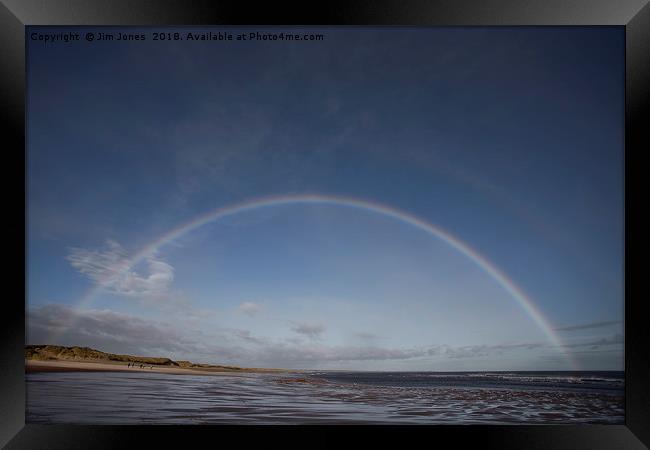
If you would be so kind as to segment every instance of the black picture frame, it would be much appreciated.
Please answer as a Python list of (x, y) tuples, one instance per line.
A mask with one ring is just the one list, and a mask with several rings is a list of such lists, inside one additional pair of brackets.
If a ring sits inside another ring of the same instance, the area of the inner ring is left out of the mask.
[[(25, 103), (25, 26), (34, 25), (318, 25), (427, 25), (431, 26), (506, 25), (604, 25), (625, 27), (626, 39), (625, 194), (625, 355), (626, 396), (625, 425), (499, 426), (372, 427), (371, 434), (381, 437), (390, 434), (411, 438), (414, 430), (429, 442), (446, 441), (462, 447), (468, 444), (501, 448), (592, 448), (633, 449), (650, 445), (650, 354), (648, 350), (648, 329), (645, 325), (646, 300), (642, 295), (642, 271), (632, 262), (640, 260), (643, 228), (641, 194), (635, 189), (643, 179), (641, 157), (650, 146), (647, 115), (650, 91), (650, 7), (647, 0), (584, 0), (578, 1), (556, 0), (469, 0), (336, 1), (310, 2), (294, 5), (265, 2), (254, 4), (245, 1), (117, 0), (103, 2), (95, 0), (0, 0), (0, 90), (2, 123), (8, 128), (3, 135), (5, 157), (15, 158), (5, 163), (5, 174), (25, 174), (22, 199), (17, 179), (5, 192), (16, 199), (14, 214), (7, 214), (10, 240), (17, 242), (22, 227), (25, 245), (16, 254), (26, 254), (26, 228)], [(148, 448), (177, 441), (184, 444), (199, 439), (205, 442), (225, 443), (225, 434), (236, 433), (239, 446), (263, 433), (294, 440), (296, 431), (318, 435), (320, 443), (338, 444), (334, 434), (322, 428), (303, 427), (298, 430), (291, 427), (83, 426), (25, 425), (24, 347), (25, 343), (25, 310), (17, 296), (6, 295), (3, 307), (3, 325), (0, 329), (0, 444), (12, 449), (41, 448), (104, 448), (127, 447), (135, 443), (146, 443)], [(23, 278), (23, 299), (27, 298), (26, 266), (14, 264), (6, 278), (17, 284)]]

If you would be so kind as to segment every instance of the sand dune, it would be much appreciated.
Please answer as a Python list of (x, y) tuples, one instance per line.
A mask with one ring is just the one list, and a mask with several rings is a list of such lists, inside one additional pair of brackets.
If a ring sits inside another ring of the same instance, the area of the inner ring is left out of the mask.
[[(140, 372), (195, 375), (213, 375), (226, 374), (233, 375), (232, 371), (213, 369), (198, 369), (174, 367), (150, 365), (143, 365), (142, 369), (139, 364), (134, 367), (129, 367), (128, 363), (110, 362), (58, 361), (60, 360), (50, 361), (26, 360), (25, 365), (26, 372), (57, 372), (76, 371), (85, 372), (89, 371), (98, 372)], [(256, 369), (242, 370), (242, 372), (256, 372)]]
[(205, 375), (246, 373), (291, 372), (283, 369), (247, 368), (207, 364), (198, 364), (187, 361), (174, 361), (168, 358), (150, 357), (112, 354), (86, 347), (70, 347), (47, 345), (28, 345), (25, 349), (26, 372), (81, 371), (141, 372), (174, 374)]

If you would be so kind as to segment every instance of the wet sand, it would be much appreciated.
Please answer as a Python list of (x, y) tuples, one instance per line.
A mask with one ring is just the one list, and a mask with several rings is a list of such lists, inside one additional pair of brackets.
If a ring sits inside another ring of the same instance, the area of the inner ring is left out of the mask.
[(50, 372), (132, 372), (185, 375), (234, 375), (238, 373), (281, 373), (296, 372), (282, 369), (270, 369), (244, 368), (236, 370), (231, 370), (224, 368), (186, 368), (170, 366), (142, 365), (145, 368), (140, 368), (140, 364), (129, 367), (128, 363), (120, 362), (101, 362), (63, 361), (59, 360), (55, 361), (25, 360), (25, 373)]
[(127, 371), (85, 373), (78, 371), (27, 374), (26, 419), (28, 423), (93, 424), (385, 424), (571, 424), (587, 423), (624, 424), (624, 399), (622, 390), (615, 395), (556, 389), (530, 390), (520, 387), (411, 387), (402, 387), (330, 382), (307, 374), (295, 375), (264, 373), (214, 373), (218, 378), (187, 373), (170, 376), (136, 369), (132, 374)]

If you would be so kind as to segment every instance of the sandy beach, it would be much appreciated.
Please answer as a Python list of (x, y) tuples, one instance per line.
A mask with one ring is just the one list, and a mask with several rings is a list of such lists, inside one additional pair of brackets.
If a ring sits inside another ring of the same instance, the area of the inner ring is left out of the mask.
[(25, 369), (26, 373), (42, 372), (134, 372), (168, 374), (191, 375), (234, 375), (238, 373), (286, 373), (294, 371), (279, 369), (268, 369), (246, 368), (235, 370), (208, 368), (188, 368), (172, 367), (152, 365), (143, 365), (142, 369), (139, 364), (129, 367), (128, 363), (118, 362), (102, 362), (68, 361), (57, 360), (53, 361), (25, 360)]

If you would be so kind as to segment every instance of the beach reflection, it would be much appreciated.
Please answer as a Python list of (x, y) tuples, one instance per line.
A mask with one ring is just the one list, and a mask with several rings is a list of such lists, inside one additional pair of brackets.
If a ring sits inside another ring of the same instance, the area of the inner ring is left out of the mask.
[(292, 424), (380, 423), (415, 424), (584, 423), (605, 423), (620, 424), (624, 422), (623, 388), (587, 391), (578, 389), (513, 389), (489, 385), (481, 387), (453, 386), (386, 386), (358, 383), (333, 382), (318, 376), (287, 374), (245, 374), (209, 376), (148, 374), (113, 372), (55, 372), (27, 374), (27, 423), (110, 424)]

